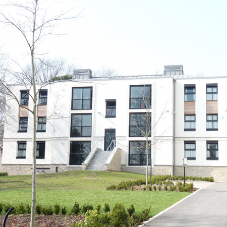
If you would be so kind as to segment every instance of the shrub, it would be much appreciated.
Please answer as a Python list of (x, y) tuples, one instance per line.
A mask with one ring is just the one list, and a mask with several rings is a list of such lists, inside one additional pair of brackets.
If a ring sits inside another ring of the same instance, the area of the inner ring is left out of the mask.
[(1, 214), (4, 208), (4, 207), (3, 203), (0, 203), (0, 214)]
[(148, 190), (151, 191), (152, 191), (152, 189), (151, 185), (148, 185)]
[(104, 211), (105, 213), (110, 212), (110, 208), (109, 204), (105, 203), (104, 207)]
[(31, 212), (31, 205), (27, 204), (25, 207), (25, 213), (30, 214)]
[(165, 192), (166, 191), (168, 190), (168, 186), (166, 184), (164, 187)]
[(212, 177), (211, 176), (209, 181), (211, 182), (214, 182), (214, 178)]
[(102, 205), (98, 204), (95, 209), (96, 211), (97, 209), (97, 213), (100, 214), (101, 206)]
[[(5, 204), (4, 205), (4, 210), (6, 214), (8, 211), (12, 206), (11, 204), (7, 203)], [(12, 211), (11, 213), (13, 213)], [(15, 209), (14, 208), (14, 210), (15, 210)]]
[(119, 203), (116, 203), (114, 207), (112, 213), (110, 222), (111, 226), (120, 226), (120, 225), (125, 223), (127, 220), (127, 215), (125, 209), (123, 205)]
[(41, 214), (42, 210), (42, 206), (39, 204), (37, 204), (36, 207), (36, 212), (39, 214)]
[(161, 185), (158, 186), (159, 191), (161, 191)]
[(170, 189), (172, 191), (176, 191), (176, 186), (172, 186), (171, 184)]
[(61, 214), (66, 215), (67, 211), (66, 206), (65, 206), (61, 208)]
[(59, 214), (60, 212), (60, 206), (57, 202), (54, 206), (54, 212), (55, 214)]
[(16, 209), (18, 214), (22, 214), (26, 213), (26, 211), (25, 207), (22, 203), (18, 205), (17, 209)]
[(73, 214), (78, 214), (80, 212), (79, 203), (75, 202), (73, 207), (72, 208), (70, 213)]
[(144, 186), (143, 188), (144, 192), (147, 188), (147, 186)]
[(6, 172), (0, 172), (0, 176), (8, 176), (8, 173)]
[(84, 214), (89, 210), (93, 210), (93, 205), (89, 204), (84, 204), (82, 207), (82, 213), (84, 213)]
[(107, 190), (115, 190), (116, 189), (116, 185), (109, 185), (111, 186), (107, 186), (106, 189)]
[(131, 205), (127, 210), (130, 216), (132, 216), (132, 215), (135, 211), (134, 205), (132, 203)]
[(53, 215), (53, 210), (52, 206), (47, 206), (49, 207), (42, 207), (42, 213), (46, 215)]
[(154, 191), (156, 191), (156, 185), (154, 185), (153, 188)]

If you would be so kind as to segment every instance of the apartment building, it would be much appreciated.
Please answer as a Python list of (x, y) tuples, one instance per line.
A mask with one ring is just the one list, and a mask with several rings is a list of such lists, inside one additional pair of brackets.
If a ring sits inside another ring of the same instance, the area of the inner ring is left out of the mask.
[[(185, 175), (198, 176), (212, 176), (217, 180), (227, 180), (227, 123), (226, 118), (227, 104), (226, 100), (227, 94), (227, 78), (213, 77), (215, 78), (192, 77), (183, 75), (183, 66), (166, 66), (163, 75), (114, 77), (106, 78), (92, 77), (91, 70), (77, 70), (72, 80), (52, 82), (39, 90), (39, 95), (37, 115), (37, 149), (36, 153), (38, 173), (50, 173), (61, 171), (84, 169), (114, 170), (138, 173), (145, 173), (147, 159), (146, 150), (148, 150), (148, 162), (152, 167), (152, 174), (168, 174), (183, 175), (183, 158), (187, 157), (188, 163)], [(11, 109), (7, 116), (4, 134), (4, 149), (2, 159), (2, 169), (10, 174), (31, 174), (32, 150), (33, 115), (25, 107), (32, 107), (32, 102), (28, 94), (28, 90), (21, 86), (10, 85), (20, 102), (20, 108), (14, 99), (7, 102)]]

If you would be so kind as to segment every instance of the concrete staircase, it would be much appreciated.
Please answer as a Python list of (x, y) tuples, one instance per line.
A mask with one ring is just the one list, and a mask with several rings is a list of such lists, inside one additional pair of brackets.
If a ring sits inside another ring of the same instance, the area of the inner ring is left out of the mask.
[(108, 158), (111, 153), (111, 151), (109, 151), (97, 150), (96, 154), (94, 156), (87, 167), (86, 170), (104, 170), (104, 165), (106, 162)]

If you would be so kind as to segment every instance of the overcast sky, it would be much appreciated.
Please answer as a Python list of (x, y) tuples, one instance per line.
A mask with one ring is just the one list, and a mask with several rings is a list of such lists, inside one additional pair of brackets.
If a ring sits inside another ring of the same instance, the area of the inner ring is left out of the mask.
[[(78, 19), (62, 23), (54, 32), (68, 34), (60, 37), (52, 36), (47, 38), (42, 44), (40, 51), (48, 53), (50, 57), (55, 58), (63, 57), (77, 65), (81, 68), (89, 68), (93, 71), (103, 67), (111, 67), (117, 71), (122, 75), (146, 75), (159, 73), (163, 73), (164, 65), (177, 64), (183, 64), (185, 74), (190, 75), (217, 76), (227, 76), (227, 0), (60, 0), (62, 1), (46, 0), (45, 3), (47, 7), (52, 13), (66, 10), (75, 7), (74, 13), (81, 13)], [(25, 50), (26, 46), (20, 34), (13, 29), (7, 28), (0, 24), (0, 47), (17, 61), (24, 62), (26, 58)], [(15, 11), (10, 13), (16, 17)]]

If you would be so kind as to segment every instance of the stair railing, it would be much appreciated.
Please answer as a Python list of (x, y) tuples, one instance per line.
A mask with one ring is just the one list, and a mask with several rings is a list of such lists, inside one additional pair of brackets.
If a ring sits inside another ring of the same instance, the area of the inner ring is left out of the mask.
[(108, 147), (106, 151), (110, 151), (114, 149), (113, 148), (116, 146), (116, 140), (113, 139)]

